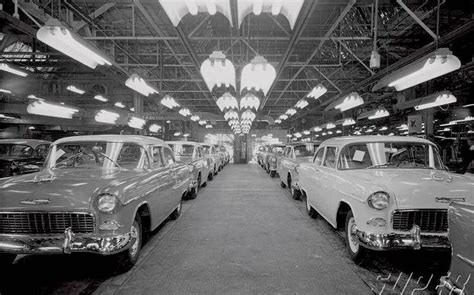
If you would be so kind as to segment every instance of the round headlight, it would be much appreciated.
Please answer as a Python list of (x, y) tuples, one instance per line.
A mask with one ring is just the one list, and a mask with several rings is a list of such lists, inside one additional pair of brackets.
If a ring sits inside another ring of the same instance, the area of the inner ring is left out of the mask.
[(115, 195), (111, 194), (102, 194), (98, 196), (97, 206), (98, 210), (105, 213), (109, 213), (113, 211), (116, 208), (117, 204), (117, 199)]
[(376, 192), (369, 196), (369, 197), (367, 201), (369, 206), (374, 209), (381, 210), (387, 208), (389, 203), (389, 194), (385, 192)]

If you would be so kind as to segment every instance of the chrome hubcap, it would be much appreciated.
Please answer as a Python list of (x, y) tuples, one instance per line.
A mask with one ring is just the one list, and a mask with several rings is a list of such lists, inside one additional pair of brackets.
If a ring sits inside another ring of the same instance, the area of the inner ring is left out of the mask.
[(134, 223), (131, 228), (131, 237), (133, 241), (133, 243), (130, 249), (130, 255), (133, 257), (137, 254), (139, 245), (139, 238), (138, 229)]
[(348, 223), (348, 227), (349, 245), (352, 252), (356, 253), (359, 249), (359, 245), (358, 240), (356, 234), (356, 226), (355, 219), (352, 217), (351, 217)]

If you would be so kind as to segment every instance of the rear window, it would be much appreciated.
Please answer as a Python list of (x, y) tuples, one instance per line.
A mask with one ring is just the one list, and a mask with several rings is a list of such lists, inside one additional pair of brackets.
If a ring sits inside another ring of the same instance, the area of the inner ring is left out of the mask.
[(305, 144), (303, 145), (298, 145), (294, 147), (294, 151), (295, 157), (299, 158), (300, 157), (311, 157), (314, 155), (315, 149), (314, 144)]
[(282, 154), (284, 149), (284, 147), (282, 146), (276, 146), (272, 148), (272, 152), (275, 153)]
[(194, 147), (193, 145), (189, 145), (185, 144), (181, 145), (182, 144), (173, 144), (169, 146), (171, 146), (175, 155), (180, 156), (191, 156), (193, 155)]

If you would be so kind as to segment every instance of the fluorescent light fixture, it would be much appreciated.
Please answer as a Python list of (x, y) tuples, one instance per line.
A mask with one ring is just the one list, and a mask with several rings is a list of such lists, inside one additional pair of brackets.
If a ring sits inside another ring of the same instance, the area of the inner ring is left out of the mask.
[(398, 130), (403, 131), (408, 130), (408, 125), (406, 124), (401, 124), (400, 126), (396, 127)]
[(174, 98), (168, 95), (166, 95), (161, 101), (160, 103), (166, 107), (170, 109), (173, 109), (175, 107), (179, 107), (180, 105), (176, 102)]
[(329, 130), (330, 129), (336, 128), (336, 125), (333, 123), (330, 122), (325, 124), (325, 128)]
[(133, 107), (129, 109), (132, 113), (133, 112), (135, 111), (135, 108)]
[(313, 131), (318, 132), (322, 131), (323, 129), (321, 127), (317, 126), (313, 128)]
[(384, 126), (380, 128), (379, 131), (384, 131), (388, 130), (388, 127)]
[(243, 112), (241, 116), (241, 120), (245, 120), (254, 121), (256, 117), (256, 114), (254, 113), (250, 110), (247, 110)]
[(132, 116), (129, 121), (128, 124), (129, 127), (137, 129), (142, 129), (146, 122), (145, 120), (137, 117)]
[(290, 25), (290, 28), (293, 29), (299, 14), (304, 2), (304, 0), (240, 0), (237, 5), (238, 11), (237, 11), (239, 27), (240, 27), (243, 21), (246, 16), (253, 12), (257, 16), (261, 14), (262, 12), (266, 13), (270, 13), (274, 16), (281, 14), (286, 17)]
[(226, 0), (159, 0), (162, 7), (168, 16), (174, 26), (177, 27), (184, 16), (188, 14), (196, 15), (200, 12), (206, 12), (211, 15), (214, 15), (218, 12), (222, 13), (229, 21), (229, 22), (232, 27), (232, 15), (231, 10), (230, 1)]
[(392, 132), (393, 133), (389, 133), (388, 136), (392, 136), (396, 135)]
[(120, 108), (125, 108), (125, 105), (124, 104), (120, 102), (117, 102), (113, 105)]
[(118, 113), (108, 111), (104, 110), (100, 110), (95, 116), (95, 120), (96, 122), (112, 124), (116, 124), (117, 120), (120, 116)]
[(344, 118), (335, 122), (336, 125), (348, 126), (356, 124), (355, 120), (352, 118)]
[(300, 138), (302, 137), (302, 134), (298, 132), (294, 134), (295, 137)]
[(155, 94), (159, 92), (154, 88), (149, 85), (145, 80), (136, 74), (133, 74), (126, 80), (125, 85), (135, 91), (147, 97), (151, 94)]
[(35, 127), (34, 126), (30, 126), (29, 125), (28, 130), (35, 130)]
[(201, 118), (197, 115), (194, 115), (190, 117), (191, 120), (195, 122), (199, 121), (200, 119)]
[(22, 77), (25, 77), (29, 74), (26, 72), (22, 71), (18, 69), (13, 68), (9, 65), (5, 63), (0, 63), (0, 70), (3, 71), (11, 73)]
[(373, 120), (389, 116), (390, 114), (384, 107), (380, 107), (380, 108), (375, 109), (362, 114), (357, 118), (359, 119), (363, 119), (361, 118), (366, 117), (370, 120)]
[(317, 99), (323, 95), (327, 92), (327, 88), (321, 84), (319, 84), (311, 90), (311, 91), (307, 96), (312, 98)]
[(220, 110), (223, 111), (229, 110), (232, 109), (238, 109), (239, 107), (238, 103), (236, 98), (229, 93), (227, 92), (217, 99), (216, 103)]
[(296, 114), (297, 111), (293, 108), (290, 108), (284, 113), (289, 116), (294, 116), (292, 115)]
[(191, 115), (191, 111), (187, 108), (181, 108), (178, 113), (183, 116), (186, 117)]
[(415, 110), (421, 110), (431, 108), (448, 104), (455, 103), (457, 100), (455, 96), (453, 95), (448, 91), (442, 91), (444, 92), (435, 93), (420, 99), (420, 104), (419, 104), (415, 106)]
[(328, 133), (324, 132), (323, 131), (322, 136), (326, 136), (327, 134)]
[(461, 106), (464, 108), (474, 107), (474, 104), (467, 104), (465, 105)]
[(408, 65), (382, 78), (372, 89), (373, 92), (386, 86), (393, 87), (398, 91), (400, 91), (414, 86), (441, 76), (456, 70), (460, 68), (461, 64), (460, 60), (447, 48), (441, 48)]
[(285, 120), (288, 119), (288, 115), (284, 114), (280, 115), (279, 119), (281, 120)]
[(340, 99), (338, 99), (335, 103), (331, 104), (336, 106), (333, 108), (338, 109), (342, 112), (343, 112), (356, 107), (364, 104), (364, 101), (362, 97), (356, 92), (352, 92), (344, 97)]
[(173, 135), (176, 137), (181, 135), (181, 132), (175, 132)]
[(197, 123), (199, 123), (199, 125), (204, 126), (202, 125), (206, 125), (207, 122), (205, 120), (201, 120)]
[(367, 133), (372, 133), (374, 130), (370, 128), (369, 127), (368, 129), (364, 131)]
[(66, 105), (54, 103), (36, 99), (28, 104), (27, 108), (27, 112), (31, 114), (68, 119), (72, 119), (73, 115), (79, 112), (79, 110), (75, 108), (64, 106)]
[(274, 67), (270, 64), (267, 61), (264, 57), (258, 55), (252, 59), (250, 63), (245, 66), (242, 70), (241, 75), (241, 92), (245, 90), (245, 89), (250, 90), (254, 89), (256, 91), (262, 90), (265, 96), (268, 92), (276, 77), (276, 71)]
[(332, 131), (328, 131), (327, 133), (328, 135), (332, 135), (334, 133)]
[(206, 127), (204, 128), (208, 129), (212, 129), (214, 127), (210, 124), (208, 124), (204, 126)]
[(277, 118), (274, 122), (277, 124), (281, 124), (282, 122), (282, 120), (278, 119)]
[(85, 91), (74, 86), (75, 85), (70, 85), (65, 88), (69, 91), (82, 95), (86, 92)]
[(87, 42), (82, 38), (70, 30), (56, 19), (50, 19), (47, 23), (38, 30), (36, 35), (39, 40), (51, 47), (67, 55), (94, 70), (99, 65), (111, 65), (111, 62), (106, 58), (104, 54), (99, 52), (99, 50)]
[(0, 114), (0, 119), (15, 119), (13, 117), (7, 116), (3, 114)]
[(156, 133), (162, 128), (161, 126), (156, 124), (153, 124), (149, 126), (149, 131), (155, 133)]
[(240, 101), (240, 108), (241, 110), (248, 109), (252, 109), (258, 110), (258, 108), (260, 105), (260, 101), (258, 97), (253, 94), (249, 93), (248, 92)]
[(27, 98), (32, 99), (40, 100), (44, 100), (46, 99), (42, 98), (36, 96), (32, 94), (31, 94), (27, 96)]
[(95, 95), (94, 98), (95, 99), (102, 102), (107, 102), (108, 100), (108, 99), (101, 95)]
[(239, 118), (239, 116), (237, 112), (233, 110), (228, 110), (230, 111), (227, 111), (224, 115), (225, 120), (231, 120), (233, 119), (238, 120)]
[(309, 135), (310, 133), (310, 131), (308, 130), (306, 130), (304, 131), (303, 132), (304, 135)]
[(240, 124), (239, 121), (240, 120), (234, 119), (230, 120), (229, 120), (228, 124), (230, 125), (228, 126), (236, 126)]
[(9, 90), (0, 88), (0, 93), (12, 94), (10, 93), (13, 93)]
[(285, 136), (291, 138), (293, 136), (290, 134), (288, 134)]
[(226, 55), (221, 51), (215, 51), (201, 64), (200, 71), (210, 91), (213, 91), (214, 87), (221, 87), (223, 84), (227, 89), (231, 86), (236, 87), (236, 79), (235, 68), (232, 62), (228, 59), (226, 59)]
[(304, 99), (299, 100), (296, 104), (295, 107), (296, 108), (302, 109), (305, 108), (309, 103)]
[(257, 137), (257, 135), (255, 134), (251, 134), (252, 137)]
[(343, 132), (340, 130), (336, 130), (336, 134), (341, 134)]
[(185, 133), (184, 135), (183, 133), (183, 137), (189, 137), (191, 135), (189, 133)]

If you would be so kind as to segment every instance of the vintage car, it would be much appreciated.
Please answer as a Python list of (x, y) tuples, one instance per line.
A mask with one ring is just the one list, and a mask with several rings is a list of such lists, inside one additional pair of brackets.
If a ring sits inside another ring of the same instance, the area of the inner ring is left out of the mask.
[(221, 171), (224, 167), (226, 164), (226, 157), (225, 153), (221, 150), (222, 145), (217, 145), (217, 144), (213, 146), (217, 155), (216, 160), (218, 171)]
[(40, 170), (43, 165), (46, 156), (51, 142), (43, 140), (29, 139), (0, 139), (0, 177), (7, 177), (36, 172)]
[(441, 277), (438, 289), (438, 294), (474, 294), (474, 207), (474, 203), (467, 204), (467, 203), (453, 202), (449, 205), (448, 212), (449, 236), (451, 244), (451, 263), (448, 275)]
[(265, 155), (264, 161), (263, 165), (268, 174), (269, 173), (272, 178), (276, 176), (277, 171), (278, 163), (282, 156), (285, 145), (281, 144), (271, 144), (270, 149)]
[(190, 180), (189, 166), (176, 163), (171, 150), (168, 145), (161, 140), (151, 137), (127, 135), (92, 135), (86, 136), (68, 137), (55, 141), (50, 148), (43, 171), (0, 180), (0, 260), (4, 263), (13, 261), (18, 254), (49, 254), (83, 252), (117, 256), (115, 260), (123, 271), (136, 263), (145, 234), (154, 230), (169, 217), (175, 220), (180, 215), (182, 199), (188, 192)]
[(230, 154), (227, 149), (223, 144), (221, 147), (220, 145), (220, 152), (223, 154), (224, 158), (224, 166), (228, 164), (229, 164), (230, 160)]
[(191, 191), (188, 198), (193, 199), (197, 197), (199, 188), (207, 186), (207, 182), (209, 171), (208, 162), (204, 156), (204, 152), (203, 148), (200, 143), (195, 142), (187, 141), (169, 141), (165, 143), (167, 143), (172, 149), (174, 153), (176, 161), (181, 163), (190, 165), (192, 168), (192, 176), (191, 180), (193, 189)]
[(311, 162), (315, 151), (322, 142), (316, 141), (314, 142), (306, 142), (292, 143), (286, 146), (281, 157), (281, 159), (277, 169), (280, 179), (280, 183), (282, 188), (289, 187), (291, 194), (294, 199), (300, 199), (300, 191), (298, 185), (298, 168), (301, 163), (306, 163)]
[(202, 145), (204, 152), (204, 157), (206, 158), (208, 165), (209, 169), (208, 176), (208, 180), (212, 180), (214, 176), (218, 174), (218, 167), (220, 159), (218, 154), (214, 146), (209, 144), (202, 144)]
[(327, 220), (334, 228), (344, 230), (348, 251), (352, 259), (357, 262), (363, 262), (369, 255), (371, 250), (410, 249), (449, 249), (447, 211), (449, 201), (458, 200), (473, 202), (474, 182), (461, 175), (447, 172), (441, 160), (436, 146), (428, 140), (413, 137), (397, 136), (358, 136), (333, 138), (323, 142), (314, 155), (313, 162), (301, 164), (299, 168), (299, 186), (306, 199), (307, 212), (312, 218), (319, 214)]
[(267, 152), (269, 151), (270, 147), (269, 145), (261, 145), (258, 149), (256, 156), (257, 156), (257, 161), (259, 165), (263, 168), (264, 168), (264, 160)]

